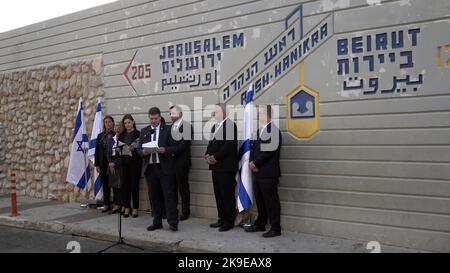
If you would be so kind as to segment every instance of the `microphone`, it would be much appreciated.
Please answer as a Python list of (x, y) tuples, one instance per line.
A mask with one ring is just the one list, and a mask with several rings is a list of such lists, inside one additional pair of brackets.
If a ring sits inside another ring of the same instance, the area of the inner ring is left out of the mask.
[(156, 131), (154, 129), (150, 128), (150, 129), (147, 133), (142, 136), (142, 140), (144, 140), (147, 136), (151, 135)]
[(133, 144), (137, 145), (135, 146), (138, 147), (142, 144), (141, 142), (141, 138), (143, 143), (143, 141), (147, 136), (152, 135), (155, 131), (154, 129), (150, 128), (150, 129), (147, 133), (142, 136), (142, 138), (138, 137), (140, 138), (136, 139), (136, 141), (132, 143), (132, 146), (134, 146)]
[(145, 138), (149, 135), (153, 135), (151, 134), (155, 133), (156, 130), (152, 128), (150, 128), (149, 132), (146, 133), (143, 138)]

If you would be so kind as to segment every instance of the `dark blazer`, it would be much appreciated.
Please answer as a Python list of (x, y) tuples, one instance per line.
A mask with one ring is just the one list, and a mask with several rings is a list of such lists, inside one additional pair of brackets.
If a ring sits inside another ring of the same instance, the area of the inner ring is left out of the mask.
[[(142, 164), (141, 162), (141, 158), (139, 154), (137, 149), (133, 149), (131, 158), (126, 157), (128, 156), (122, 156), (124, 157), (120, 159), (119, 166), (120, 164), (121, 163), (125, 164), (128, 162), (134, 164)], [(125, 140), (125, 132), (120, 135), (119, 134), (118, 140), (128, 145), (130, 145), (136, 142), (140, 136), (140, 131), (135, 129), (132, 133), (131, 137), (131, 141), (129, 140)]]
[[(158, 147), (164, 147), (166, 151), (164, 154), (158, 154), (163, 174), (166, 175), (172, 175), (174, 168), (174, 157), (176, 153), (178, 148), (174, 140), (171, 135), (171, 126), (161, 122), (160, 126), (158, 142)], [(137, 150), (140, 155), (143, 159), (142, 170), (144, 173), (150, 161), (151, 155), (144, 156), (143, 151), (142, 144), (145, 143), (150, 142), (152, 138), (153, 128), (149, 125), (141, 130), (139, 145)]]
[(94, 166), (98, 166), (103, 168), (107, 167), (108, 163), (108, 141), (114, 136), (114, 132), (110, 132), (108, 135), (106, 132), (101, 132), (97, 137), (96, 145), (95, 149)]
[(107, 171), (108, 175), (109, 183), (110, 187), (119, 188), (120, 188), (120, 157), (118, 152), (116, 151), (113, 156), (113, 149), (115, 149), (116, 143), (114, 139), (115, 134), (111, 136), (113, 137), (107, 138), (107, 158), (108, 164), (110, 163), (114, 163), (114, 167), (117, 173), (113, 175), (109, 170)]
[[(280, 163), (280, 150), (282, 143), (282, 136), (280, 131), (273, 123), (269, 123), (261, 134), (261, 138), (258, 130), (257, 138), (253, 143), (250, 155), (250, 161), (253, 161), (257, 168), (258, 168), (258, 172), (254, 173), (256, 178), (277, 178), (281, 176)], [(268, 145), (273, 140), (270, 136), (270, 132), (276, 133), (277, 130), (278, 132), (279, 139), (278, 143), (274, 138), (272, 145), (277, 145), (274, 150), (261, 150), (261, 144), (265, 144)]]
[[(209, 169), (213, 171), (234, 172), (238, 171), (237, 131), (237, 127), (235, 123), (229, 119), (226, 120), (211, 140), (209, 141), (205, 155), (207, 154), (212, 155), (216, 159), (217, 163), (213, 165), (209, 165)], [(214, 134), (215, 128), (218, 125), (214, 125), (211, 131), (212, 134)], [(226, 140), (227, 132), (230, 136)], [(231, 136), (231, 130), (234, 130), (234, 132)]]
[[(172, 136), (175, 140), (176, 146), (177, 144), (177, 149), (174, 156), (174, 168), (185, 168), (191, 166), (191, 151), (190, 147), (191, 145), (191, 141), (193, 138), (193, 128), (191, 124), (183, 120), (178, 129), (176, 133), (173, 129), (173, 123), (172, 126)], [(190, 128), (190, 138), (188, 139), (183, 138), (183, 132), (185, 132), (185, 128)]]
[(108, 164), (111, 163), (115, 163), (115, 162), (118, 157), (117, 152), (113, 157), (113, 147), (114, 149), (116, 144), (114, 140), (115, 133), (111, 138), (107, 138), (107, 152), (106, 156), (107, 158)]

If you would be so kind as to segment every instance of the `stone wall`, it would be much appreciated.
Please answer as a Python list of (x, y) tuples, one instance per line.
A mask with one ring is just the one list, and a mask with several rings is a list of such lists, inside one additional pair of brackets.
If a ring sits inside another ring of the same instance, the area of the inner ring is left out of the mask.
[[(5, 172), (12, 170), (16, 170), (18, 194), (45, 199), (57, 199), (65, 201), (78, 201), (84, 198), (84, 193), (74, 186), (66, 182), (66, 178), (78, 100), (81, 95), (85, 103), (85, 119), (89, 133), (91, 130), (98, 96), (103, 96), (102, 84), (102, 60), (99, 58), (95, 60), (53, 65), (46, 67), (40, 67), (22, 71), (0, 74), (0, 122), (3, 126), (1, 137), (0, 159)], [(0, 168), (0, 194), (8, 192), (8, 178), (1, 174)]]
[[(5, 164), (5, 160), (4, 137), (4, 128), (2, 123), (0, 123), (0, 183), (6, 178), (6, 174), (5, 171), (6, 169)], [(0, 193), (5, 193), (3, 188), (3, 184), (0, 184), (0, 188)]]

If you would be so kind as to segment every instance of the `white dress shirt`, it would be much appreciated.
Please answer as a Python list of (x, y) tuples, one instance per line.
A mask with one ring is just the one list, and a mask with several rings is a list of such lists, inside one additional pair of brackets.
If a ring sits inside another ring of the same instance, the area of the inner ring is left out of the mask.
[(261, 129), (259, 137), (261, 138), (262, 134), (269, 124), (273, 122), (271, 121), (268, 123)]
[(223, 123), (229, 118), (227, 117), (219, 123), (218, 122), (215, 126), (215, 130), (213, 135), (213, 139), (214, 138), (219, 129), (223, 126)]
[[(153, 128), (154, 132), (151, 136), (151, 140), (154, 141), (156, 141), (157, 144), (159, 140), (160, 127), (160, 123), (157, 127), (153, 127), (152, 125), (152, 130)], [(160, 163), (159, 157), (159, 153), (156, 153), (156, 162), (152, 162), (152, 156), (150, 156), (150, 164), (156, 164)], [(156, 134), (156, 138), (154, 138), (154, 134)]]
[(116, 149), (118, 145), (118, 134), (116, 134), (113, 138), (114, 143), (112, 147), (112, 156), (115, 156), (116, 154)]
[(182, 121), (182, 118), (179, 119), (175, 122), (173, 123), (172, 128), (174, 131), (177, 131), (181, 125)]

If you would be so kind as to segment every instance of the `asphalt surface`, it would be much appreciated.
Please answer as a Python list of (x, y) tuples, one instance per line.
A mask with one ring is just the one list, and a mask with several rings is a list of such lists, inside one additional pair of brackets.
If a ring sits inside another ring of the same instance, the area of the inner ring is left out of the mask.
[[(53, 233), (0, 226), (0, 253), (69, 253), (73, 252), (84, 253), (96, 253), (113, 244), (112, 242), (97, 240), (83, 237), (59, 234)], [(161, 249), (148, 249), (141, 250), (123, 245), (119, 245), (109, 249), (104, 253), (155, 253), (168, 252)]]

